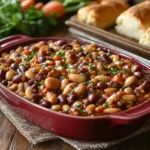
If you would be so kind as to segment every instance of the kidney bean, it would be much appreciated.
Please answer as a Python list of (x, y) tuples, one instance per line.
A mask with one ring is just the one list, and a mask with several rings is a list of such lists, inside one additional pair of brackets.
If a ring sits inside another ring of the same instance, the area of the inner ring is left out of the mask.
[(97, 103), (100, 105), (101, 105), (106, 102), (106, 98), (101, 97), (98, 101)]
[(67, 104), (67, 97), (64, 95), (59, 95), (58, 98), (59, 103), (62, 104)]
[(106, 84), (103, 82), (98, 82), (96, 86), (97, 86), (98, 89), (102, 89), (106, 88)]
[(36, 74), (35, 79), (35, 80), (40, 82), (41, 81), (45, 79), (45, 76), (42, 74), (38, 74), (40, 73)]
[(56, 50), (55, 49), (50, 47), (50, 48), (47, 49), (47, 51), (52, 53)]
[(46, 61), (46, 57), (44, 56), (42, 56), (38, 58), (38, 60), (41, 64), (42, 63)]
[(6, 72), (5, 70), (0, 70), (0, 76), (3, 80), (5, 78)]
[(64, 40), (59, 40), (54, 43), (58, 45), (58, 46), (62, 46), (67, 44), (68, 43)]
[(64, 50), (64, 49), (66, 50), (70, 49), (69, 50), (73, 48), (73, 46), (69, 44), (66, 44), (62, 46), (61, 49)]
[(143, 73), (140, 71), (136, 71), (138, 72), (134, 72), (134, 75), (138, 78), (142, 78), (143, 77)]
[(22, 76), (22, 82), (27, 82), (29, 80), (26, 76)]
[(111, 61), (111, 59), (105, 54), (101, 54), (101, 58), (102, 60), (107, 62), (110, 63)]
[(18, 74), (20, 75), (15, 75), (12, 80), (13, 80), (14, 83), (18, 83), (22, 82), (22, 75)]
[(96, 103), (94, 102), (98, 99), (97, 98), (96, 94), (92, 93), (90, 95), (89, 93), (88, 100), (90, 103)]
[(12, 63), (10, 66), (10, 68), (14, 70), (18, 69), (19, 66), (15, 63)]
[(34, 79), (30, 79), (28, 82), (29, 86), (32, 86), (35, 82), (34, 83), (35, 80)]
[(48, 108), (52, 105), (51, 104), (50, 102), (43, 99), (40, 101), (40, 103), (41, 105), (47, 108)]
[(135, 72), (143, 70), (142, 69), (140, 66), (136, 65), (132, 67), (132, 71)]
[(19, 71), (22, 73), (26, 72), (28, 68), (24, 66), (19, 66)]
[(35, 100), (37, 100), (41, 98), (41, 96), (42, 95), (38, 94), (33, 93), (32, 95), (32, 99)]
[(74, 103), (77, 98), (78, 97), (74, 94), (71, 94), (67, 99), (68, 104), (71, 105)]
[(77, 54), (78, 57), (82, 57), (87, 55), (83, 52), (81, 52)]
[(112, 87), (119, 88), (117, 89), (121, 88), (121, 87), (120, 83), (119, 83), (115, 81), (110, 81), (109, 83)]
[(40, 49), (37, 47), (33, 46), (29, 48), (29, 51), (32, 52), (36, 52)]
[(146, 91), (150, 91), (150, 82), (148, 81), (144, 81), (142, 85), (139, 86), (139, 89), (142, 90)]
[(8, 81), (7, 80), (3, 80), (1, 81), (3, 85), (7, 86), (8, 85)]

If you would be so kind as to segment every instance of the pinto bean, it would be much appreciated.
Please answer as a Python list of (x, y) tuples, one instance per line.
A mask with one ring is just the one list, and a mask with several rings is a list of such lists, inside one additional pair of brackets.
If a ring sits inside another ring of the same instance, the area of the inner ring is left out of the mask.
[(30, 79), (34, 79), (35, 78), (35, 74), (30, 68), (29, 70), (25, 72), (25, 75)]
[(91, 104), (87, 106), (85, 110), (88, 115), (92, 115), (94, 113), (96, 106), (93, 104)]
[(60, 111), (61, 109), (61, 105), (57, 104), (53, 105), (52, 104), (51, 109), (55, 111)]
[(129, 86), (134, 83), (137, 79), (135, 76), (131, 76), (127, 78), (124, 83), (123, 87), (125, 87)]
[(110, 92), (110, 93), (118, 91), (118, 89), (116, 88), (107, 88), (103, 91), (106, 92)]
[(122, 98), (123, 100), (128, 101), (133, 101), (133, 102), (137, 100), (136, 96), (134, 95), (123, 95)]
[(64, 79), (61, 81), (61, 85), (60, 89), (63, 90), (64, 90), (67, 85), (68, 83), (69, 85), (69, 79)]
[(32, 99), (32, 90), (29, 86), (25, 91), (25, 95), (28, 99)]
[(133, 94), (134, 93), (131, 87), (128, 87), (124, 89), (124, 92), (128, 94)]
[(57, 104), (58, 100), (57, 96), (52, 92), (47, 92), (46, 97), (47, 102), (48, 101), (52, 104)]
[(119, 55), (111, 55), (110, 58), (111, 58), (113, 62), (119, 61), (120, 58)]
[(79, 96), (86, 91), (86, 85), (82, 84), (79, 84), (75, 90), (74, 91), (75, 94)]
[(107, 82), (111, 80), (111, 77), (109, 76), (99, 75), (94, 78), (98, 79), (100, 81)]
[(107, 114), (111, 114), (116, 113), (121, 111), (121, 109), (119, 108), (106, 108), (108, 109), (104, 109), (103, 113)]
[(70, 83), (64, 88), (63, 93), (63, 95), (68, 95), (71, 91), (77, 84), (75, 83)]
[(53, 90), (56, 90), (60, 88), (60, 81), (52, 77), (49, 77), (45, 79), (45, 85), (48, 89), (49, 88)]
[(16, 74), (16, 71), (14, 70), (9, 70), (6, 74), (6, 78), (7, 80), (11, 80)]
[(70, 106), (68, 104), (64, 104), (62, 107), (62, 111), (64, 112), (68, 112), (70, 110)]
[(86, 80), (87, 79), (83, 76), (79, 74), (70, 74), (69, 76), (69, 80), (70, 80), (77, 83), (85, 82)]

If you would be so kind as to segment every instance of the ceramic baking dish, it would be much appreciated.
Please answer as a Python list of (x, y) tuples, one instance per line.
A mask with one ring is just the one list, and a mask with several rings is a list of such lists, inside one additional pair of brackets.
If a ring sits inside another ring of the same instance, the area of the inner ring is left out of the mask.
[[(141, 126), (150, 116), (150, 99), (148, 99), (142, 103), (137, 106), (125, 111), (119, 113), (103, 116), (88, 117), (74, 116), (69, 115), (57, 112), (51, 110), (35, 104), (19, 96), (7, 89), (4, 85), (0, 84), (0, 94), (4, 101), (10, 104), (11, 108), (18, 114), (25, 118), (25, 119), (38, 126), (50, 132), (60, 136), (72, 139), (84, 141), (104, 141), (113, 140), (128, 135), (133, 132)], [(38, 41), (59, 40), (63, 38), (33, 38), (20, 35), (15, 35), (17, 36), (12, 36), (4, 39), (0, 41), (0, 53), (5, 52), (3, 51), (8, 51), (21, 45), (23, 46), (28, 44), (33, 43)], [(150, 71), (150, 67), (145, 65), (137, 60), (133, 58), (118, 53), (123, 57), (131, 59), (136, 63), (142, 66), (145, 70)], [(111, 52), (116, 53), (114, 50), (110, 50)], [(65, 40), (69, 41), (72, 39), (63, 39)], [(85, 42), (80, 42), (81, 44), (85, 44)]]

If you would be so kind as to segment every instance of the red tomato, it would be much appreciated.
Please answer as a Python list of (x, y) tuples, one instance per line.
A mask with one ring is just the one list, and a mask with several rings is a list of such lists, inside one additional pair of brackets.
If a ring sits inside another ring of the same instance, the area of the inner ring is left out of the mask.
[(39, 2), (35, 4), (34, 8), (38, 10), (41, 10), (43, 8), (44, 4), (41, 2)]
[(47, 16), (53, 14), (51, 13), (56, 13), (58, 18), (63, 16), (65, 14), (65, 10), (63, 5), (61, 4), (63, 3), (53, 1), (51, 2), (49, 2), (43, 6), (42, 10), (44, 11)]
[(21, 6), (23, 11), (27, 10), (32, 6), (35, 4), (35, 0), (25, 0), (21, 2)]

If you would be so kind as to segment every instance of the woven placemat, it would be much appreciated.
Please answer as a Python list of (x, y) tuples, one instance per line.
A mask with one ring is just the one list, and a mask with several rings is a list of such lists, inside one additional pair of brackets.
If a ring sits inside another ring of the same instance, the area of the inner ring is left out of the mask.
[(46, 141), (51, 140), (60, 139), (69, 144), (75, 148), (79, 150), (94, 149), (102, 149), (107, 148), (114, 145), (121, 143), (121, 142), (136, 136), (149, 130), (150, 130), (150, 119), (145, 122), (145, 124), (138, 130), (131, 135), (128, 136), (115, 141), (107, 142), (82, 142), (74, 140), (68, 139), (58, 136), (57, 136), (42, 129), (32, 124), (23, 118), (16, 114), (6, 102), (1, 98), (0, 103), (0, 108), (1, 110), (5, 115), (13, 124), (26, 139), (31, 143), (35, 145), (36, 144)]

